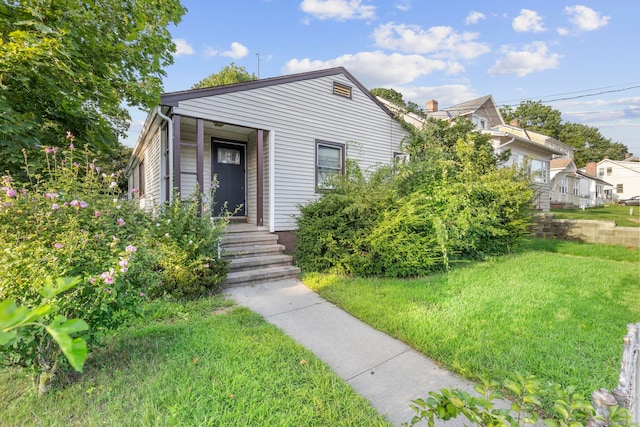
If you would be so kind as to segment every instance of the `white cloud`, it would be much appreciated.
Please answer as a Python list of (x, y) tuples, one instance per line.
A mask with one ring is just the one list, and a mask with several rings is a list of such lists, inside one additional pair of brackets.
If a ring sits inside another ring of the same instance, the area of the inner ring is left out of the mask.
[(609, 16), (604, 16), (590, 8), (582, 5), (577, 5), (575, 6), (567, 6), (565, 9), (565, 13), (569, 15), (569, 21), (575, 25), (579, 30), (586, 31), (592, 31), (602, 27), (606, 26), (610, 18)]
[(502, 51), (504, 57), (498, 60), (488, 71), (490, 75), (504, 75), (513, 74), (522, 77), (534, 72), (557, 68), (562, 55), (549, 52), (548, 45), (544, 42), (535, 42), (524, 46), (522, 50), (515, 50), (511, 45), (503, 46)]
[(475, 41), (480, 34), (470, 32), (458, 33), (449, 26), (436, 26), (425, 30), (416, 25), (396, 24), (392, 22), (378, 26), (372, 33), (376, 46), (386, 49), (410, 53), (426, 54), (430, 53), (442, 58), (457, 59), (473, 59), (491, 51), (487, 44)]
[(223, 52), (219, 55), (229, 57), (233, 59), (239, 59), (245, 57), (248, 53), (248, 49), (240, 43), (234, 41), (231, 45), (231, 49)]
[(362, 0), (303, 0), (299, 7), (305, 12), (321, 20), (328, 19), (335, 19), (339, 21), (343, 21), (349, 19), (370, 19), (375, 18), (375, 13), (376, 7), (362, 4)]
[(521, 9), (520, 15), (513, 19), (512, 25), (513, 29), (517, 32), (539, 32), (546, 31), (542, 23), (542, 17), (539, 16), (537, 12), (532, 10), (526, 9)]
[(486, 19), (486, 17), (483, 13), (475, 11), (471, 11), (465, 20), (465, 24), (469, 25), (470, 24), (475, 24), (481, 20)]
[(186, 40), (178, 38), (173, 40), (174, 44), (176, 45), (176, 49), (174, 55), (177, 56), (186, 55), (190, 55), (194, 53), (194, 49), (193, 48)]
[(389, 54), (379, 51), (363, 52), (352, 55), (345, 55), (326, 61), (303, 59), (293, 59), (288, 61), (283, 68), (283, 74), (297, 73), (342, 66), (358, 77), (361, 82), (370, 88), (379, 87), (388, 87), (392, 85), (407, 84), (421, 77), (436, 71), (448, 72), (456, 69), (456, 65), (444, 61), (426, 58), (420, 55), (404, 55), (397, 53)]
[(411, 0), (400, 0), (396, 2), (395, 6), (398, 10), (405, 11), (405, 12), (410, 10), (411, 8)]
[(557, 30), (557, 31), (560, 36), (564, 36), (569, 34), (569, 30), (568, 29), (563, 27), (559, 27)]

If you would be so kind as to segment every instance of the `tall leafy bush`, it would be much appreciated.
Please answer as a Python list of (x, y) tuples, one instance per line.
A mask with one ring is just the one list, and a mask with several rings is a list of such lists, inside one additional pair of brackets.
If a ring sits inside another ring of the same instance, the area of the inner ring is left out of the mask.
[(362, 175), (341, 177), (336, 180), (332, 190), (301, 209), (295, 261), (305, 270), (346, 272), (364, 276), (371, 275), (399, 277), (421, 275), (448, 268), (452, 263), (504, 253), (514, 248), (527, 231), (532, 194), (528, 178), (513, 168), (499, 168), (501, 158), (495, 155), (488, 136), (475, 132), (470, 121), (460, 120), (451, 126), (443, 121), (431, 121), (405, 143), (410, 161), (379, 169), (368, 177)]

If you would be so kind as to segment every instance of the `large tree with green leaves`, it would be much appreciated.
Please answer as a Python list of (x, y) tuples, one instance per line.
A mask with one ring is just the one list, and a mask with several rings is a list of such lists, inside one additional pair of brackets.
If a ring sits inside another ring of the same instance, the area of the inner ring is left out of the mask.
[(238, 83), (256, 80), (258, 78), (253, 74), (249, 73), (244, 66), (238, 66), (233, 62), (229, 65), (224, 67), (218, 72), (210, 75), (193, 85), (191, 89), (195, 89), (218, 86), (229, 84)]
[(0, 172), (20, 173), (23, 162), (22, 148), (29, 152), (44, 146), (60, 146), (68, 130), (79, 140), (88, 143), (96, 150), (120, 149), (118, 139), (127, 130), (129, 121), (128, 106), (150, 108), (158, 102), (165, 67), (173, 62), (174, 45), (167, 27), (180, 21), (185, 10), (178, 0), (101, 0), (97, 2), (80, 0), (23, 0), (0, 2), (0, 129)]
[(501, 113), (507, 123), (514, 119), (518, 119), (520, 127), (544, 134), (568, 144), (576, 148), (574, 159), (577, 167), (582, 167), (588, 162), (601, 160), (606, 156), (614, 160), (622, 160), (628, 150), (625, 145), (604, 137), (597, 128), (582, 124), (562, 121), (560, 111), (544, 104), (540, 101), (532, 101), (528, 100), (523, 102), (516, 108), (508, 106), (501, 108)]

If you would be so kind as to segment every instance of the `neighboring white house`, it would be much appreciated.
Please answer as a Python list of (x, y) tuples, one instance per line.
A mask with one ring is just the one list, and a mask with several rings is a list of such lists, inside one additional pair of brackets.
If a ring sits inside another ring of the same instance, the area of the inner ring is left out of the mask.
[(590, 207), (603, 206), (606, 202), (611, 201), (609, 197), (612, 189), (612, 185), (596, 176), (596, 162), (591, 162), (587, 163), (586, 167), (578, 170), (576, 172), (580, 178), (580, 207)]
[(629, 198), (635, 196), (640, 195), (640, 159), (636, 156), (628, 156), (625, 160), (617, 161), (606, 159), (599, 161), (596, 166), (597, 177), (601, 179), (605, 180), (613, 186), (613, 191), (611, 195), (612, 201)]
[(577, 172), (577, 168), (573, 160), (569, 158), (557, 158), (550, 161), (551, 190), (550, 201), (552, 208), (575, 208), (581, 206), (580, 187), (581, 176)]
[(215, 215), (224, 202), (232, 210), (238, 207), (237, 216), (251, 224), (268, 227), (271, 232), (277, 233), (284, 244), (292, 243), (299, 206), (318, 197), (326, 177), (344, 173), (346, 159), (355, 160), (363, 171), (382, 163), (389, 163), (400, 150), (402, 140), (409, 134), (387, 109), (353, 76), (343, 67), (214, 87), (161, 94), (161, 103), (148, 116), (127, 168), (130, 189), (137, 188), (141, 205), (148, 208), (170, 201), (173, 187), (184, 197), (200, 189), (206, 191), (218, 180), (215, 206), (207, 206)]

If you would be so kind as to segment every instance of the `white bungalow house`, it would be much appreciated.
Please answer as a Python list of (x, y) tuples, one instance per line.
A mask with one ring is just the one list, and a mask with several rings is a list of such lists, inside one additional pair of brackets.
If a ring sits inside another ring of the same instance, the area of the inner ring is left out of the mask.
[(299, 206), (318, 197), (328, 176), (344, 173), (347, 158), (356, 162), (364, 170), (383, 163), (389, 163), (400, 150), (402, 140), (409, 134), (385, 107), (352, 75), (343, 67), (256, 80), (242, 83), (162, 94), (159, 105), (148, 115), (127, 168), (130, 189), (137, 189), (141, 206), (149, 208), (171, 201), (173, 187), (183, 197), (210, 188), (217, 178), (216, 204), (203, 206), (215, 216), (225, 202), (230, 210), (237, 209), (236, 215), (240, 221), (260, 227), (278, 235), (280, 243), (289, 247), (293, 245)]
[(597, 165), (596, 162), (591, 162), (586, 164), (585, 168), (582, 168), (576, 171), (580, 178), (580, 207), (593, 207), (602, 206), (607, 202), (611, 202), (611, 196), (613, 185), (601, 179), (596, 176)]
[(636, 156), (628, 155), (626, 159), (620, 161), (616, 161), (608, 159), (604, 159), (598, 162), (596, 166), (597, 173), (597, 177), (610, 183), (613, 187), (613, 191), (611, 195), (611, 200), (615, 202), (616, 200), (628, 198), (640, 195), (640, 159)]

